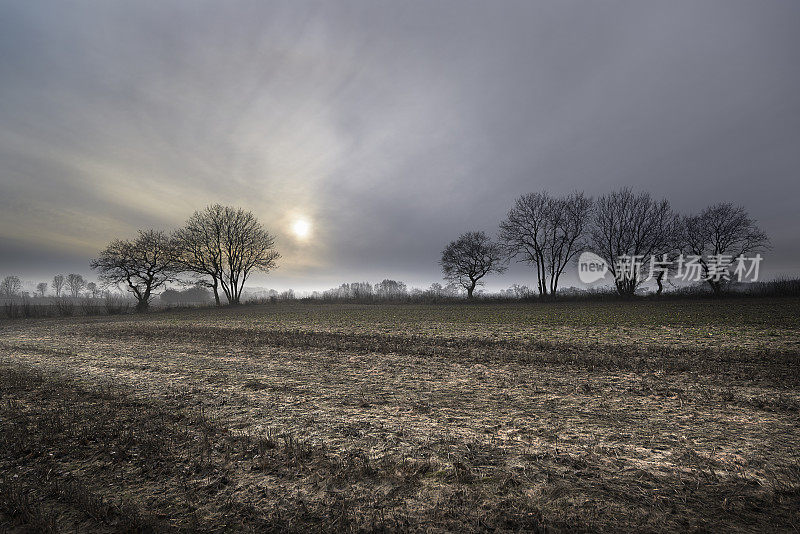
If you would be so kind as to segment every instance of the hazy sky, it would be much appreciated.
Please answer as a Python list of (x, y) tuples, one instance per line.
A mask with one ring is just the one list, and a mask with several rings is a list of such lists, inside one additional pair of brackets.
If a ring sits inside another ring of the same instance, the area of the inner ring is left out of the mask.
[[(774, 247), (762, 265), (770, 274), (800, 273), (800, 220), (800, 2), (795, 0), (527, 1), (262, 2), (0, 1), (0, 275), (15, 274), (32, 281), (63, 271), (89, 272), (88, 261), (111, 238), (131, 236), (141, 227), (173, 228), (208, 203), (220, 202), (250, 208), (276, 236), (284, 257), (278, 270), (253, 284), (273, 287), (324, 288), (346, 281), (397, 278), (419, 286), (441, 279), (436, 262), (444, 245), (467, 229), (494, 231), (517, 195), (543, 189), (559, 194), (577, 188), (595, 196), (624, 185), (669, 198), (677, 209), (689, 213), (721, 200), (744, 204), (772, 238)], [(489, 287), (534, 280), (530, 270), (519, 266)], [(303, 242), (292, 235), (291, 224), (300, 217), (311, 222), (311, 236)]]

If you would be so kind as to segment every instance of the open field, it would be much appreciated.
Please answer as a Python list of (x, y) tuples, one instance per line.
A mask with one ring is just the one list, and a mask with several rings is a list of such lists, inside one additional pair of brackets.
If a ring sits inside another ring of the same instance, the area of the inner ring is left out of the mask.
[(800, 298), (768, 300), (600, 302), (470, 305), (361, 305), (289, 304), (163, 312), (148, 315), (0, 321), (0, 527), (15, 531), (377, 531), (797, 531), (800, 527)]

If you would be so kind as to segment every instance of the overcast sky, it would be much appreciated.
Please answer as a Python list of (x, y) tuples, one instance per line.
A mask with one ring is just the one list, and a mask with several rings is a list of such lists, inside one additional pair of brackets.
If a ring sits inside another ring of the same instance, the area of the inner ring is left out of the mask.
[[(421, 287), (441, 278), (436, 262), (446, 242), (473, 228), (493, 233), (517, 195), (544, 189), (557, 194), (579, 188), (594, 196), (625, 185), (670, 199), (676, 209), (691, 213), (719, 200), (742, 203), (770, 235), (774, 245), (761, 266), (772, 274), (800, 274), (800, 220), (800, 2), (793, 0), (536, 1), (252, 2), (37, 2), (0, 1), (0, 275), (15, 274), (32, 282), (66, 270), (88, 273), (88, 261), (112, 238), (133, 236), (140, 227), (174, 228), (198, 208), (217, 202), (250, 208), (275, 235), (284, 258), (278, 270), (252, 283), (277, 288), (325, 288), (346, 281), (396, 278)], [(518, 266), (488, 284), (490, 288), (534, 281), (530, 269)], [(290, 230), (297, 218), (311, 222), (311, 237), (300, 241)]]

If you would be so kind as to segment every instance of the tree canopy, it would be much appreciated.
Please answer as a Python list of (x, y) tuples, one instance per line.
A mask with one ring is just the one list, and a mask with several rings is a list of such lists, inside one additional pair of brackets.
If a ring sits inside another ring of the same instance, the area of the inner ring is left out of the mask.
[(445, 279), (460, 285), (467, 291), (468, 298), (472, 298), (476, 287), (483, 284), (482, 278), (492, 272), (501, 273), (505, 271), (503, 248), (498, 244), (492, 241), (485, 233), (481, 232), (467, 232), (463, 234), (456, 240), (448, 244), (442, 253), (440, 264)]
[(137, 300), (136, 310), (140, 312), (147, 310), (154, 291), (175, 278), (179, 268), (175, 261), (176, 254), (175, 241), (164, 232), (156, 230), (140, 230), (137, 237), (132, 240), (113, 240), (90, 264), (92, 268), (98, 270), (100, 280), (106, 283), (125, 286)]

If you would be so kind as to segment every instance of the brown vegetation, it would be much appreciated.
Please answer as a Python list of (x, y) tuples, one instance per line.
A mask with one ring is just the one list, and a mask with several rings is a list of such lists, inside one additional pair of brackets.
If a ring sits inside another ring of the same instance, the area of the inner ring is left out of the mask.
[(419, 305), (291, 304), (157, 313), (144, 316), (82, 317), (0, 322), (0, 527), (48, 531), (424, 531), (793, 531), (800, 523), (800, 465), (796, 454), (800, 436), (800, 342), (799, 299), (777, 300), (633, 302), (423, 306)]

